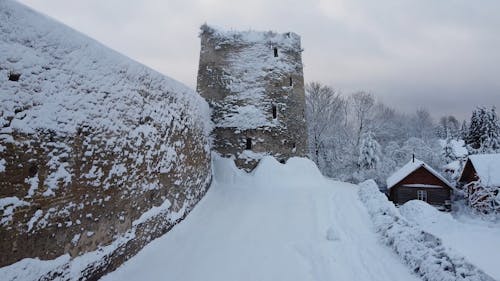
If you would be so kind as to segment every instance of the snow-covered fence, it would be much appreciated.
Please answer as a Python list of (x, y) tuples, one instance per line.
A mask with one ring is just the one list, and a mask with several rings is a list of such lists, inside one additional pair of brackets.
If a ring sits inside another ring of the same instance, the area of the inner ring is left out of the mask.
[(382, 237), (383, 242), (392, 247), (408, 266), (410, 266), (416, 274), (420, 276), (423, 280), (432, 281), (436, 280), (445, 281), (465, 280), (470, 281), (494, 281), (494, 279), (476, 267), (465, 260), (465, 258), (459, 255), (450, 249), (443, 246), (442, 241), (437, 237), (420, 229), (420, 228), (410, 223), (402, 217), (394, 205), (388, 201), (387, 197), (378, 190), (378, 187), (373, 180), (368, 180), (360, 184), (359, 197), (368, 210), (377, 231)]

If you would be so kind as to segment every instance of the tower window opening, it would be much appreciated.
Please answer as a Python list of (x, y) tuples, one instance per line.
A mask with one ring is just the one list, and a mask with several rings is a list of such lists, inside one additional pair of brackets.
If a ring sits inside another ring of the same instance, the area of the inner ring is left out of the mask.
[(272, 105), (272, 113), (273, 119), (276, 119), (277, 117), (277, 109), (276, 105)]
[(246, 138), (246, 148), (247, 150), (251, 150), (252, 148), (252, 139), (250, 138)]
[(15, 82), (19, 81), (21, 74), (19, 73), (10, 72), (8, 76), (9, 81), (15, 81)]
[(278, 48), (275, 47), (274, 50), (274, 57), (278, 57)]
[(289, 79), (289, 86), (293, 86), (293, 81), (291, 76)]

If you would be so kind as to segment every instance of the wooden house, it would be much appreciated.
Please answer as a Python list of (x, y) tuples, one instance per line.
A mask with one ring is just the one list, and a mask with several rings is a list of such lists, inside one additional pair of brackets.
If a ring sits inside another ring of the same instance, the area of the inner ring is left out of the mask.
[(500, 154), (479, 154), (469, 156), (465, 164), (459, 179), (459, 185), (462, 189), (469, 205), (478, 211), (485, 213), (498, 212), (500, 213)]
[(472, 155), (468, 157), (458, 181), (463, 186), (476, 181), (480, 181), (484, 186), (493, 187), (500, 187), (500, 154), (478, 154), (476, 155)]
[(452, 191), (452, 185), (441, 175), (425, 163), (417, 159), (413, 159), (387, 179), (387, 184), (389, 199), (397, 205), (403, 204), (408, 201), (417, 199), (422, 200), (432, 205), (443, 207), (447, 209), (451, 208), (451, 203), (450, 199)]

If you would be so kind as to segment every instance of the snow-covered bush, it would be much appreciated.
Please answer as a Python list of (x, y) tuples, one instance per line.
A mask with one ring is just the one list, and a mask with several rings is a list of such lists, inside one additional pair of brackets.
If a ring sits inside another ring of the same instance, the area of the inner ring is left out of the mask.
[(443, 246), (442, 241), (435, 236), (422, 230), (418, 227), (410, 223), (402, 217), (394, 205), (388, 201), (387, 197), (379, 191), (377, 186), (373, 179), (360, 184), (359, 197), (366, 207), (374, 223), (376, 230), (382, 237), (383, 242), (393, 248), (406, 264), (412, 268), (414, 272), (424, 280), (457, 281), (457, 280), (478, 281), (493, 281), (494, 279), (473, 265), (469, 263), (461, 256), (449, 249)]

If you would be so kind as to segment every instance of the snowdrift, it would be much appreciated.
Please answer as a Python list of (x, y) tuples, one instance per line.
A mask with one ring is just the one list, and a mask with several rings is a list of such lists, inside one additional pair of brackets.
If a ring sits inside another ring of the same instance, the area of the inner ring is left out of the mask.
[[(204, 194), (211, 180), (208, 136), (210, 118), (207, 103), (192, 90), (181, 84), (107, 48), (97, 42), (14, 1), (0, 0), (0, 254), (0, 266), (5, 266), (26, 258), (39, 258), (45, 260), (69, 261), (88, 253), (99, 253), (94, 258), (80, 259), (78, 268), (83, 269), (92, 261), (100, 262), (89, 266), (83, 275), (93, 277), (115, 267), (140, 249), (148, 241), (166, 232), (193, 207)], [(66, 263), (54, 274), (64, 279), (69, 267)], [(36, 271), (30, 260), (19, 262)]]
[(284, 165), (271, 156), (264, 156), (260, 161), (256, 168), (252, 172), (248, 173), (236, 167), (233, 159), (222, 157), (216, 153), (212, 153), (213, 158), (214, 180), (218, 182), (228, 184), (240, 182), (251, 182), (255, 185), (262, 186), (260, 185), (272, 186), (275, 188), (310, 188), (316, 186), (321, 186), (325, 184), (327, 180), (321, 173), (314, 162), (306, 158), (296, 157), (289, 158)]
[(398, 210), (401, 214), (405, 218), (411, 222), (416, 222), (424, 220), (428, 221), (430, 223), (440, 223), (446, 221), (451, 222), (453, 219), (450, 213), (445, 213), (441, 212), (436, 208), (430, 205), (423, 201), (419, 200), (411, 200), (400, 206)]
[[(454, 281), (458, 280), (477, 281), (494, 281), (494, 279), (468, 262), (464, 258), (453, 251), (443, 246), (442, 241), (437, 237), (420, 229), (403, 218), (393, 204), (388, 200), (386, 196), (379, 191), (378, 187), (374, 181), (370, 180), (360, 183), (359, 196), (367, 208), (374, 223), (376, 229), (380, 234), (384, 243), (392, 247), (403, 260), (409, 266), (424, 280), (429, 280)], [(426, 213), (432, 215), (432, 211), (426, 208)], [(407, 209), (412, 208), (411, 204)]]

